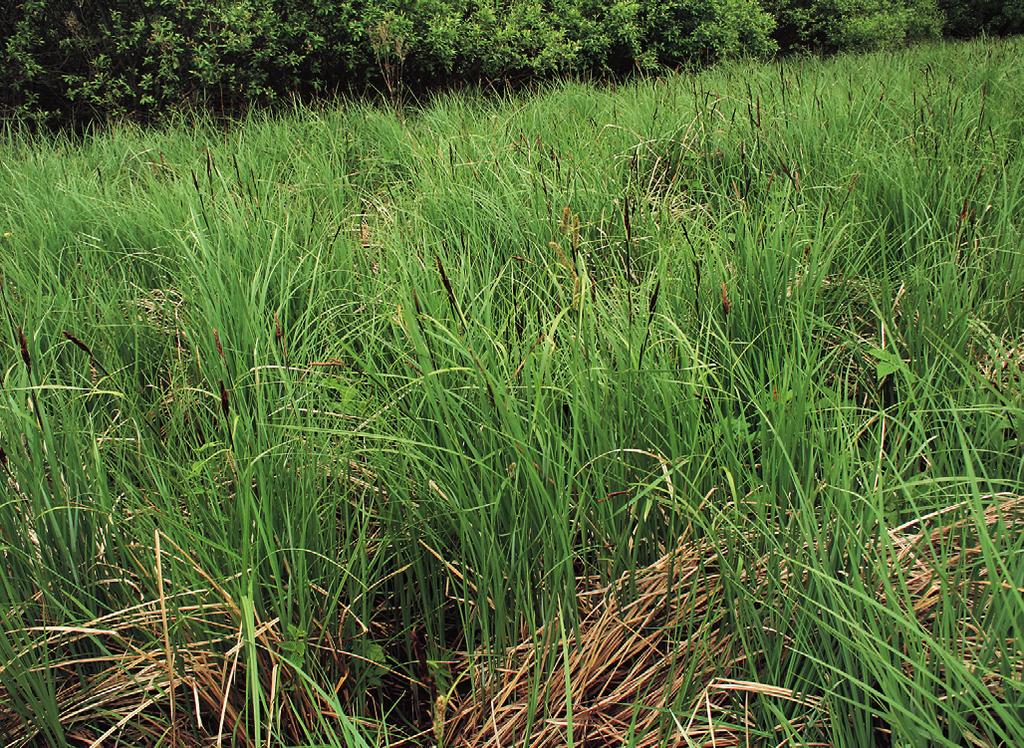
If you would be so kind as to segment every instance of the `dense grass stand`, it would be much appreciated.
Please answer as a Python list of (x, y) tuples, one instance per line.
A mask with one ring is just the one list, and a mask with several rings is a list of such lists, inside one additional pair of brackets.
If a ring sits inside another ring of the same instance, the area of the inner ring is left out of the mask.
[(504, 101), (451, 94), (403, 115), (365, 105), (252, 116), (225, 129), (192, 119), (155, 131), (122, 126), (80, 140), (7, 134), (0, 139), (0, 303), (3, 319), (0, 424), (0, 741), (10, 745), (779, 745), (1023, 745), (1024, 496), (1024, 44), (1012, 39), (771, 64), (729, 63), (702, 73), (604, 88), (570, 83)]

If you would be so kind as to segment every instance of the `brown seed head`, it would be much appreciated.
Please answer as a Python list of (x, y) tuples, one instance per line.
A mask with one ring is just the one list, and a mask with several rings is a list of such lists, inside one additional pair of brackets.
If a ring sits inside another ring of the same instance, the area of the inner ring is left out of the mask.
[(29, 353), (27, 339), (22, 328), (18, 328), (18, 332), (21, 356), (29, 372), (31, 372), (31, 358)]
[(221, 407), (222, 412), (226, 420), (229, 418), (230, 412), (229, 396), (222, 379), (219, 384)]

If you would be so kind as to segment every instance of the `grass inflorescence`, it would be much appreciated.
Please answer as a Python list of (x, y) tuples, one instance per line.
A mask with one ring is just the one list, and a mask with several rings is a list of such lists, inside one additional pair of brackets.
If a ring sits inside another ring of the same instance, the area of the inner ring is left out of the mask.
[(122, 126), (75, 141), (7, 132), (0, 141), (2, 376), (0, 419), (0, 731), (6, 745), (208, 744), (283, 745), (1011, 745), (1024, 743), (1024, 147), (1024, 45), (1014, 40), (926, 46), (896, 53), (722, 65), (703, 73), (609, 87), (564, 83), (527, 97), (445, 96), (401, 118), (368, 104), (248, 118), (226, 128), (189, 119), (157, 131)]

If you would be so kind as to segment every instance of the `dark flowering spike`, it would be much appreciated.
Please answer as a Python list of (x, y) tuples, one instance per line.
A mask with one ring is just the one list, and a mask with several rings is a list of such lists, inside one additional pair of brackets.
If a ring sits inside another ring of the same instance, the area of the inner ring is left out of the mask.
[(658, 299), (660, 293), (661, 279), (659, 278), (650, 298), (649, 305), (649, 314), (652, 318), (656, 310)]
[(81, 339), (77, 338), (74, 334), (67, 330), (62, 331), (63, 336), (81, 350), (91, 357), (93, 356), (91, 349)]
[(436, 265), (446, 292), (452, 310), (456, 317), (465, 323), (463, 316), (460, 309), (452, 286), (443, 265), (439, 255), (435, 255)]
[(637, 367), (638, 371), (642, 366), (642, 362), (647, 345), (649, 341), (651, 326), (653, 322), (653, 318), (656, 311), (658, 299), (660, 293), (661, 279), (659, 278), (656, 284), (649, 301), (649, 311), (645, 334), (640, 350)]
[(229, 419), (230, 411), (229, 396), (222, 379), (220, 380), (219, 385), (221, 409), (226, 421)]
[(31, 372), (31, 358), (29, 352), (27, 339), (22, 328), (18, 328), (18, 332), (21, 356), (23, 361), (25, 364), (28, 371)]
[(623, 220), (627, 243), (632, 241), (632, 232), (629, 197), (625, 196), (623, 202)]
[(98, 361), (91, 348), (83, 341), (68, 330), (64, 330), (61, 335), (71, 342), (88, 356), (94, 380), (97, 372), (101, 373), (106, 377), (110, 376), (109, 372)]

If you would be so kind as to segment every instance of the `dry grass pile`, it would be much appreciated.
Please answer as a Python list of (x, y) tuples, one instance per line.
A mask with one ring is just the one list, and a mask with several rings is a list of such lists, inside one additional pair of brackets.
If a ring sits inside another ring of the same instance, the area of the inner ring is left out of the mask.
[[(141, 571), (159, 576), (160, 596), (75, 626), (35, 625), (21, 630), (30, 645), (0, 666), (0, 683), (5, 673), (15, 679), (20, 671), (48, 672), (53, 679), (59, 721), (69, 742), (99, 748), (116, 739), (120, 744), (193, 746), (250, 744), (252, 711), (245, 692), (254, 677), (268, 703), (276, 708), (280, 730), (300, 743), (311, 718), (336, 719), (336, 704), (302, 687), (301, 675), (285, 660), (287, 645), (280, 619), (261, 621), (244, 602), (239, 605), (217, 580), (199, 566), (187, 552), (161, 535), (154, 538), (154, 547), (144, 550), (159, 559), (153, 568)], [(41, 736), (31, 720), (5, 707), (12, 702), (0, 684), (0, 739), (5, 747), (40, 745)], [(175, 591), (167, 567), (186, 563), (207, 582), (205, 586)], [(339, 649), (324, 653), (325, 663), (338, 665), (347, 655)], [(134, 573), (121, 569), (120, 580), (130, 583)]]
[[(637, 745), (732, 746), (760, 744), (766, 733), (753, 724), (747, 709), (752, 696), (788, 701), (806, 714), (788, 721), (787, 729), (802, 727), (810, 740), (828, 734), (828, 720), (839, 717), (826, 692), (797, 693), (787, 688), (729, 677), (746, 656), (730, 623), (731, 600), (724, 590), (718, 552), (710, 543), (682, 542), (677, 549), (636, 574), (586, 594), (599, 600), (584, 617), (577, 634), (567, 633), (557, 621), (508, 653), (507, 663), (493, 679), (477, 672), (478, 693), (456, 705), (447, 725), (444, 745), (489, 748), (522, 744), (528, 734), (536, 747), (565, 745), (569, 729), (577, 746)], [(905, 589), (905, 594), (888, 605), (910, 605), (913, 616), (927, 631), (952, 596), (983, 608), (990, 601), (989, 586), (1012, 584), (1009, 580), (993, 579), (984, 563), (978, 535), (1024, 527), (1024, 497), (998, 496), (980, 521), (959, 504), (898, 527), (874, 545), (894, 549), (898, 563), (876, 593), (879, 604), (886, 605), (886, 589)], [(997, 692), (1005, 680), (993, 670), (983, 633), (965, 624), (961, 654), (970, 670)], [(534, 678), (550, 656), (556, 663), (546, 686), (537, 689)], [(745, 578), (755, 596), (765, 577), (763, 565)], [(782, 572), (789, 585), (802, 584), (798, 574)], [(1008, 643), (1017, 649), (1018, 675), (1024, 663), (1019, 644)], [(780, 724), (773, 745), (787, 743)], [(959, 586), (950, 590), (948, 580), (959, 580)], [(881, 724), (880, 737), (889, 731)]]

